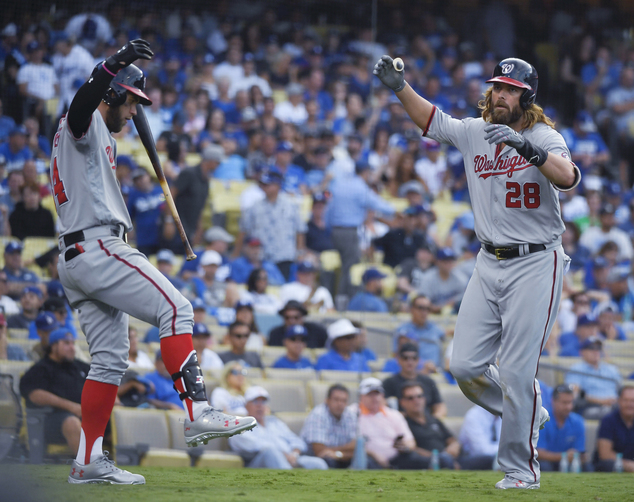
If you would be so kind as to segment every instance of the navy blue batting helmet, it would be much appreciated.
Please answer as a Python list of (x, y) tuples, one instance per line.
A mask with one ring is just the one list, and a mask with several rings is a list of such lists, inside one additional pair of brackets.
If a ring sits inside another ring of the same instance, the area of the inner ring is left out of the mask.
[(535, 102), (536, 95), (538, 87), (538, 75), (536, 69), (530, 64), (523, 60), (516, 58), (507, 58), (498, 63), (493, 72), (492, 77), (486, 83), (500, 82), (522, 88), (524, 90), (520, 98), (520, 106), (524, 109), (526, 109)]
[[(121, 69), (112, 80), (108, 89), (103, 97), (103, 101), (110, 106), (116, 107), (125, 104), (127, 97), (127, 92), (130, 92), (138, 97), (141, 104), (147, 106), (153, 104), (145, 92), (145, 87), (146, 79), (141, 69), (131, 63), (130, 65)], [(96, 71), (100, 65), (97, 65)]]

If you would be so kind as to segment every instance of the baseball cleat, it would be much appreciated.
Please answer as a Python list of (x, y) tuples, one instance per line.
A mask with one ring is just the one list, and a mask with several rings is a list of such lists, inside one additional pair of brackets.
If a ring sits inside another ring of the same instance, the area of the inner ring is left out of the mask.
[(142, 475), (134, 474), (116, 467), (114, 462), (107, 457), (108, 452), (106, 451), (103, 456), (97, 460), (86, 465), (79, 465), (76, 460), (73, 461), (71, 471), (67, 481), (72, 484), (104, 483), (109, 484), (134, 485), (145, 484), (145, 479)]
[(543, 407), (541, 407), (540, 414), (540, 421), (539, 430), (543, 430), (545, 426), (546, 422), (550, 420), (549, 412)]
[(243, 417), (228, 415), (216, 410), (211, 407), (207, 407), (198, 419), (192, 421), (187, 418), (184, 421), (184, 430), (185, 440), (188, 446), (197, 447), (198, 443), (207, 444), (209, 440), (221, 437), (230, 437), (252, 429), (258, 424), (254, 417)]
[(540, 483), (536, 482), (532, 483), (518, 480), (509, 476), (505, 476), (504, 479), (496, 483), (495, 488), (498, 489), (540, 489)]

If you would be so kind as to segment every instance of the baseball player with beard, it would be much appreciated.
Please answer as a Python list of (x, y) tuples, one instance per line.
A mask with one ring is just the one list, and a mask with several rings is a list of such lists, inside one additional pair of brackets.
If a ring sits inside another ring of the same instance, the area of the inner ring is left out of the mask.
[(462, 152), (475, 219), (475, 231), (482, 245), (473, 275), (466, 289), (457, 319), (450, 369), (465, 395), (471, 400), (502, 419), (498, 461), (506, 476), (495, 485), (500, 489), (535, 489), (540, 487), (540, 473), (536, 447), (540, 429), (549, 418), (548, 413), (541, 405), (541, 393), (536, 377), (540, 355), (555, 322), (562, 291), (562, 278), (569, 261), (562, 248), (561, 235), (564, 230), (557, 190), (570, 190), (580, 182), (580, 170), (572, 163), (565, 143), (552, 122), (534, 102), (538, 83), (537, 71), (523, 60), (512, 58), (500, 61), (488, 82), (492, 83), (480, 104), (482, 117), (457, 120), (444, 113), (414, 92), (404, 79), (403, 70), (397, 71), (390, 56), (382, 56), (375, 66), (374, 73), (387, 86), (393, 89), (411, 118), (423, 131), (423, 135), (456, 147)]
[(134, 40), (97, 66), (89, 79), (77, 92), (66, 115), (60, 121), (53, 143), (50, 172), (60, 230), (58, 272), (70, 305), (77, 308), (80, 322), (88, 343), (92, 361), (81, 399), (82, 426), (79, 449), (68, 479), (69, 483), (145, 484), (144, 477), (117, 468), (102, 450), (103, 435), (113, 407), (121, 378), (128, 365), (128, 315), (133, 316), (160, 328), (162, 358), (186, 410), (184, 431), (187, 444), (193, 446), (221, 436), (227, 437), (253, 428), (257, 424), (254, 418), (229, 416), (215, 410), (208, 405), (204, 380), (192, 342), (193, 307), (148, 260), (143, 254), (126, 243), (125, 234), (133, 228), (116, 177), (116, 143), (111, 134), (121, 131), (127, 121), (135, 115), (137, 104), (152, 104), (144, 92), (145, 78), (141, 70), (132, 64), (136, 59), (150, 59), (153, 55), (148, 43), (142, 40)]

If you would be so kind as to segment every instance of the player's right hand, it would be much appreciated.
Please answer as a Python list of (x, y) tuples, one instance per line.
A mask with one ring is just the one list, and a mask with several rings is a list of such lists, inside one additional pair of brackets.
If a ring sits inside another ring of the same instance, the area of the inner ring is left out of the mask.
[(375, 75), (380, 79), (383, 84), (390, 88), (395, 92), (401, 91), (405, 86), (404, 71), (396, 71), (393, 65), (393, 59), (387, 55), (383, 55), (374, 66), (373, 73)]
[(141, 39), (137, 39), (128, 42), (113, 55), (106, 59), (108, 66), (112, 68), (118, 68), (120, 69), (128, 66), (138, 59), (142, 59), (151, 60), (154, 54), (147, 41)]

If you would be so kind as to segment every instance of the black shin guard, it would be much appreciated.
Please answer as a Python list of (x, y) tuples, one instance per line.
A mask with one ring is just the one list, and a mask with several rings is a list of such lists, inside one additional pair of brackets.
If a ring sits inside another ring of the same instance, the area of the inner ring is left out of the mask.
[(202, 371), (198, 362), (196, 353), (194, 352), (185, 363), (180, 371), (171, 375), (173, 381), (175, 382), (182, 378), (185, 386), (185, 392), (180, 392), (174, 385), (174, 388), (179, 394), (180, 399), (183, 400), (189, 397), (193, 401), (207, 401), (206, 389), (203, 376)]

